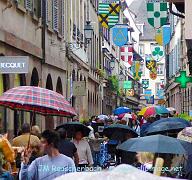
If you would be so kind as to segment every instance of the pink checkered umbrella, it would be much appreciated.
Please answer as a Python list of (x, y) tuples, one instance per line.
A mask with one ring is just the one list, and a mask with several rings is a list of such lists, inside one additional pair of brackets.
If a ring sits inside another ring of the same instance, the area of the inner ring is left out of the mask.
[(11, 108), (11, 109), (16, 110), (32, 111), (32, 112), (41, 114), (46, 116), (47, 115), (63, 116), (68, 117), (72, 117), (77, 115), (74, 109), (70, 104), (69, 102), (65, 100), (64, 96), (58, 93), (44, 88), (31, 86), (22, 86), (14, 88), (13, 88), (7, 91), (1, 96), (0, 97), (0, 105)]

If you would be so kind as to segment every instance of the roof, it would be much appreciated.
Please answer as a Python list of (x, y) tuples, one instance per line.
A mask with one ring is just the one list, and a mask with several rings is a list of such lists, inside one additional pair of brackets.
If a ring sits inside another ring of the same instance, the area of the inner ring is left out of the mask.
[(144, 0), (134, 0), (129, 7), (129, 8), (136, 16), (136, 20), (135, 18), (136, 24), (144, 24), (143, 35), (144, 36), (140, 36), (140, 40), (142, 41), (143, 40), (148, 40), (153, 41), (155, 36), (155, 32), (154, 28), (150, 25), (149, 24), (147, 18), (147, 12), (146, 1)]

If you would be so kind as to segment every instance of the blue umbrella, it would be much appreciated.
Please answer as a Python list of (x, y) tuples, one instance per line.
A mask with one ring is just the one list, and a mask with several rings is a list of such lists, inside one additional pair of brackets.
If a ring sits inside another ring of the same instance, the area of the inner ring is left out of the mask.
[(117, 149), (133, 152), (146, 152), (159, 153), (178, 154), (185, 154), (189, 155), (191, 152), (185, 147), (184, 147), (185, 145), (181, 143), (181, 141), (175, 138), (170, 137), (161, 135), (153, 135), (149, 136), (136, 138), (132, 138), (124, 142), (117, 147)]
[(113, 111), (114, 115), (117, 115), (125, 113), (131, 113), (132, 112), (130, 108), (126, 107), (119, 107), (114, 110)]

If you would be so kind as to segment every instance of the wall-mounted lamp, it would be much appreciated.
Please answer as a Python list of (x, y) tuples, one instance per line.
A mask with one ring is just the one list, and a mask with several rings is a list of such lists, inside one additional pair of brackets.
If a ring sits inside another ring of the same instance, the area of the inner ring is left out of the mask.
[(87, 43), (88, 45), (89, 41), (91, 41), (93, 32), (93, 27), (91, 25), (91, 21), (86, 21), (86, 24), (84, 28), (85, 42), (86, 43)]
[(110, 68), (112, 71), (115, 67), (115, 59), (113, 57), (110, 62)]
[(124, 76), (122, 69), (119, 74), (119, 81), (124, 81), (125, 79), (125, 74)]

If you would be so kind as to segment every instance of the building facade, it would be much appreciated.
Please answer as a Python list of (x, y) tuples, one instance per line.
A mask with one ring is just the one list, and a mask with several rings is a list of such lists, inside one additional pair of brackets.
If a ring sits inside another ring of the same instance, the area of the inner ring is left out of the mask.
[[(179, 3), (181, 3), (181, 8), (185, 3), (185, 7), (184, 9), (178, 8), (177, 3), (173, 7), (173, 11), (176, 12), (176, 15), (170, 14), (171, 32), (172, 37), (167, 49), (168, 56), (167, 57), (167, 78), (166, 91), (167, 105), (171, 107), (174, 107), (178, 113), (184, 113), (189, 115), (190, 111), (192, 108), (192, 84), (188, 82), (186, 88), (181, 88), (179, 83), (175, 83), (175, 78), (179, 76), (180, 76), (180, 71), (186, 71), (186, 75), (190, 77), (190, 72), (192, 72), (192, 68), (190, 66), (191, 62), (191, 58), (190, 54), (192, 33), (191, 32), (191, 27), (189, 24), (191, 16), (192, 18), (191, 13), (192, 3), (187, 1), (183, 1)], [(178, 15), (182, 14), (182, 16), (178, 16)]]
[[(99, 25), (97, 15), (98, 2), (91, 0), (73, 0), (51, 0), (41, 1), (37, 0), (31, 1), (27, 0), (11, 1), (0, 0), (0, 56), (29, 56), (29, 71), (25, 74), (0, 74), (1, 94), (11, 88), (22, 85), (40, 86), (60, 93), (70, 101), (72, 105), (77, 111), (79, 120), (85, 120), (93, 115), (100, 114), (101, 110), (100, 78), (96, 71), (95, 67), (100, 63), (100, 54), (101, 49), (99, 33)], [(4, 132), (8, 130), (12, 133), (16, 135), (19, 129), (24, 122), (29, 122), (31, 117), (30, 113), (24, 112), (14, 111), (1, 107), (1, 126)], [(55, 128), (58, 125), (71, 119), (60, 117), (44, 117), (36, 114), (34, 122), (43, 129)], [(89, 20), (93, 28), (92, 38), (88, 44), (85, 40), (84, 27)], [(84, 91), (75, 93), (74, 88), (79, 83), (81, 83)]]

